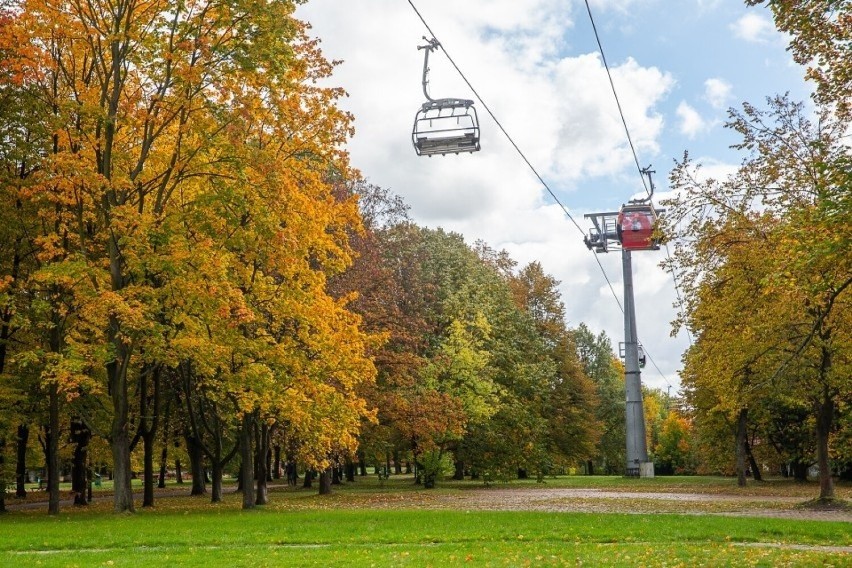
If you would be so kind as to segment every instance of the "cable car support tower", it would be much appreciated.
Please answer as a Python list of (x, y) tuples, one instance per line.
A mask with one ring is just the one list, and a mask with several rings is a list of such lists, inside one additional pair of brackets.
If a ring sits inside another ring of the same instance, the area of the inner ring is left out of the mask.
[(626, 462), (625, 475), (636, 477), (654, 477), (654, 462), (649, 462), (648, 456), (641, 384), (640, 353), (636, 323), (631, 252), (636, 251), (659, 250), (659, 243), (652, 236), (656, 219), (664, 210), (655, 209), (652, 203), (654, 188), (650, 166), (640, 171), (649, 178), (650, 192), (647, 198), (628, 201), (619, 211), (585, 214), (585, 218), (591, 219), (593, 226), (584, 240), (587, 247), (596, 253), (606, 253), (612, 250), (621, 249), (624, 287), (624, 350), (626, 401)]

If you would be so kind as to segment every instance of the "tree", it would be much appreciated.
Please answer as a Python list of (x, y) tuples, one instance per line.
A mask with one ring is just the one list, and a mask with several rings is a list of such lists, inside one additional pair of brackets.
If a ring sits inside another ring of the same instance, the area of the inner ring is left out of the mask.
[(817, 87), (817, 100), (824, 104), (836, 104), (840, 113), (850, 118), (852, 95), (852, 68), (848, 56), (849, 44), (852, 39), (852, 4), (847, 0), (788, 0), (782, 1), (760, 0), (746, 0), (747, 5), (767, 4), (771, 8), (777, 29), (790, 35), (790, 50), (795, 61), (807, 68), (806, 77), (814, 81)]
[(738, 147), (751, 153), (736, 175), (723, 182), (696, 180), (686, 161), (673, 171), (672, 186), (683, 193), (670, 203), (673, 207), (662, 229), (696, 242), (690, 247), (685, 239), (676, 244), (674, 256), (686, 293), (690, 323), (699, 339), (689, 365), (700, 365), (685, 373), (699, 380), (729, 381), (728, 385), (718, 384), (719, 399), (740, 411), (759, 399), (759, 391), (782, 388), (809, 402), (815, 420), (821, 499), (833, 498), (828, 445), (838, 397), (849, 389), (845, 343), (848, 327), (846, 311), (838, 308), (848, 302), (852, 271), (847, 254), (841, 253), (847, 235), (837, 232), (837, 205), (848, 191), (847, 152), (841, 141), (845, 127), (827, 108), (819, 108), (814, 122), (806, 116), (802, 105), (775, 96), (764, 111), (746, 103), (742, 112), (732, 111), (729, 126), (741, 134), (743, 141)]
[[(352, 204), (336, 204), (330, 193), (330, 172), (345, 178), (349, 172), (341, 145), (350, 132), (349, 117), (334, 106), (342, 91), (318, 86), (314, 83), (332, 70), (292, 14), (296, 2), (281, 0), (260, 4), (211, 1), (200, 6), (89, 1), (68, 6), (50, 1), (24, 3), (10, 16), (4, 85), (25, 85), (47, 104), (35, 108), (33, 124), (42, 125), (42, 133), (20, 147), (51, 147), (51, 153), (30, 152), (41, 157), (27, 197), (54, 208), (56, 221), (39, 244), (51, 262), (50, 274), (57, 278), (76, 268), (78, 290), (64, 291), (78, 302), (73, 311), (91, 329), (101, 330), (88, 342), (76, 344), (88, 366), (84, 374), (102, 380), (111, 415), (110, 438), (116, 479), (114, 505), (116, 512), (134, 509), (130, 487), (130, 451), (134, 426), (143, 425), (142, 437), (153, 439), (154, 423), (142, 424), (130, 392), (153, 368), (178, 365), (185, 341), (188, 316), (182, 312), (174, 318), (169, 310), (198, 288), (188, 281), (218, 262), (207, 255), (229, 250), (208, 290), (218, 304), (249, 311), (223, 312), (242, 336), (234, 345), (243, 350), (230, 376), (264, 380), (252, 358), (271, 356), (270, 341), (249, 323), (271, 289), (307, 286), (314, 293), (322, 290), (325, 274), (342, 269), (348, 263), (344, 227), (356, 221)], [(277, 247), (275, 253), (238, 257), (251, 242)], [(307, 302), (320, 316), (344, 309), (343, 303), (321, 306)], [(258, 397), (241, 397), (241, 409), (251, 415)], [(238, 245), (237, 241), (250, 233), (230, 230), (250, 221), (253, 236)], [(203, 209), (218, 202), (238, 206), (231, 210)], [(291, 264), (295, 267), (289, 279), (275, 274)], [(265, 272), (262, 284), (250, 280), (259, 268)], [(221, 270), (236, 269), (230, 281)], [(93, 370), (99, 360), (106, 376)]]
[(599, 402), (596, 386), (583, 367), (573, 335), (566, 326), (564, 305), (558, 291), (559, 282), (545, 273), (539, 263), (533, 262), (523, 268), (510, 282), (517, 305), (531, 317), (554, 366), (546, 391), (543, 414), (548, 423), (548, 453), (552, 459), (557, 456), (566, 464), (571, 465), (585, 462), (591, 459), (600, 440), (602, 423), (597, 416)]
[[(584, 372), (594, 383), (598, 400), (595, 417), (601, 425), (601, 435), (593, 462), (606, 473), (622, 472), (626, 445), (625, 420), (625, 402), (623, 374), (623, 368), (620, 361), (615, 356), (610, 339), (602, 332), (596, 336), (585, 324), (580, 324), (572, 333), (580, 362)], [(590, 473), (593, 468), (589, 467)]]
[(692, 445), (692, 427), (689, 421), (678, 412), (674, 410), (668, 413), (662, 424), (659, 438), (654, 450), (657, 471), (662, 473), (677, 474), (684, 474), (695, 473), (695, 466)]

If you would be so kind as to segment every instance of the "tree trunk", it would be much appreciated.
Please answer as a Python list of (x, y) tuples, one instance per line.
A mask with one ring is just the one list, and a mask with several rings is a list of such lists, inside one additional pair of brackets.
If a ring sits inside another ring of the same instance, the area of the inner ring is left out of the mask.
[(167, 444), (164, 443), (161, 453), (161, 459), (158, 480), (157, 488), (165, 488), (166, 484), (167, 468), (167, 461), (168, 455)]
[[(143, 507), (154, 507), (154, 444), (159, 422), (161, 382), (161, 375), (162, 371), (159, 365), (151, 365), (145, 364), (142, 369), (139, 388), (140, 398), (140, 415), (137, 435), (141, 437), (143, 444)], [(151, 382), (153, 393), (149, 393), (149, 377)]]
[[(110, 432), (110, 444), (113, 461), (114, 509), (115, 513), (134, 512), (134, 508), (131, 479), (132, 475), (130, 457), (129, 408), (126, 368), (124, 364), (127, 360), (124, 346), (121, 341), (115, 338), (110, 338), (110, 343), (118, 345), (116, 359), (107, 364), (107, 372), (109, 383), (109, 389), (113, 407), (113, 416)], [(110, 329), (118, 329), (120, 325), (116, 318), (111, 318)]]
[(347, 482), (355, 482), (356, 467), (355, 463), (351, 459), (347, 459), (345, 465), (345, 478)]
[(456, 460), (454, 463), (454, 473), (452, 479), (455, 480), (464, 480), (464, 462), (460, 460)]
[(166, 400), (165, 406), (163, 412), (163, 429), (161, 458), (158, 479), (158, 488), (165, 488), (167, 473), (168, 446), (170, 434), (171, 403), (174, 398), (170, 396)]
[(276, 444), (273, 449), (274, 456), (273, 461), (273, 467), (272, 476), (275, 481), (281, 478), (281, 449), (280, 445)]
[(181, 485), (185, 483), (183, 478), (181, 462), (179, 458), (175, 458), (175, 472), (176, 484)]
[(89, 461), (86, 468), (86, 478), (87, 476), (86, 487), (87, 499), (91, 504), (93, 496), (92, 494), (93, 490), (93, 472), (91, 466), (91, 462)]
[(46, 434), (46, 460), (48, 481), (47, 485), (48, 493), (48, 514), (53, 515), (58, 514), (60, 497), (59, 486), (60, 478), (58, 449), (60, 428), (59, 423), (59, 398), (58, 385), (51, 383), (48, 388), (49, 421)]
[[(288, 486), (296, 486), (298, 481), (297, 462), (293, 459), (286, 457), (285, 460), (285, 472)], [(306, 477), (308, 474), (306, 471)]]
[(363, 477), (367, 475), (366, 455), (363, 451), (359, 451), (357, 455), (358, 457), (358, 461), (359, 475)]
[(742, 487), (746, 487), (746, 468), (745, 464), (746, 458), (747, 424), (748, 408), (742, 408), (738, 415), (736, 441), (736, 469), (738, 481), (738, 486)]
[(266, 443), (267, 447), (265, 463), (266, 465), (266, 482), (269, 483), (273, 481), (273, 477), (272, 473), (273, 467), (273, 455), (272, 450), (269, 444), (270, 435), (267, 433), (267, 441)]
[[(212, 475), (211, 483), (212, 487), (212, 492), (211, 503), (216, 503), (221, 502), (223, 491), (223, 482), (224, 468), (239, 451), (239, 443), (236, 444), (227, 455), (222, 456), (222, 448), (221, 439), (218, 439), (212, 454), (208, 454), (211, 463)], [(242, 490), (240, 485), (237, 490)], [(241, 484), (241, 476), (239, 479)]]
[(822, 399), (817, 409), (816, 425), (817, 443), (817, 463), (819, 470), (820, 500), (830, 500), (835, 498), (835, 491), (830, 466), (829, 441), (834, 415), (834, 401), (829, 394), (828, 390), (824, 387)]
[(114, 496), (113, 500), (115, 513), (135, 512), (131, 483), (132, 477), (129, 443), (130, 442), (127, 432), (120, 430), (121, 420), (114, 420), (111, 446), (113, 461), (113, 474)]
[(143, 446), (143, 507), (154, 507), (154, 441), (156, 430), (153, 428), (145, 431), (142, 436)]
[(74, 495), (74, 505), (79, 506), (84, 506), (88, 504), (87, 493), (88, 470), (87, 466), (88, 458), (88, 447), (91, 437), (91, 432), (82, 420), (76, 419), (71, 421), (71, 440), (75, 445), (73, 453), (71, 477), (72, 475), (72, 491)]
[(17, 429), (16, 452), (16, 498), (26, 498), (27, 494), (25, 485), (26, 481), (26, 457), (29, 434), (29, 426), (26, 424), (20, 424)]
[(314, 475), (314, 470), (306, 470), (304, 475), (303, 488), (307, 489), (312, 488), (312, 482)]
[(212, 469), (211, 494), (211, 503), (218, 503), (222, 501), (223, 479), (223, 466), (218, 460), (214, 460), (211, 465)]
[(254, 473), (252, 436), (254, 428), (254, 415), (246, 412), (243, 416), (240, 431), (240, 454), (242, 462), (240, 472), (240, 479), (242, 486), (242, 492), (243, 496), (242, 505), (242, 509), (253, 509), (255, 506), (254, 483)]
[(264, 505), (268, 503), (268, 489), (267, 480), (268, 476), (267, 463), (267, 458), (269, 454), (269, 426), (265, 420), (261, 420), (261, 425), (255, 427), (255, 443), (257, 467), (257, 473), (256, 482), (257, 488), (255, 502), (256, 505)]
[(332, 476), (331, 469), (332, 468), (328, 468), (319, 473), (319, 495), (328, 495), (332, 493), (331, 480)]
[[(117, 336), (117, 331), (122, 326), (115, 316), (110, 316), (110, 325), (109, 342), (115, 349), (115, 359), (107, 364), (107, 373), (112, 404), (113, 416), (110, 433), (110, 443), (113, 460), (114, 513), (135, 512), (132, 489), (132, 474), (130, 448), (129, 398), (128, 393), (127, 368), (130, 358), (123, 340)], [(111, 249), (113, 248), (112, 238), (110, 239)], [(111, 256), (118, 253), (111, 250)]]
[(762, 481), (762, 474), (752, 451), (750, 443), (746, 440), (745, 444), (745, 448), (753, 477), (754, 481)]
[(791, 462), (791, 466), (793, 471), (793, 476), (796, 481), (801, 482), (807, 482), (807, 473), (809, 464), (801, 458), (797, 457)]
[(203, 449), (193, 436), (187, 433), (185, 437), (190, 464), (192, 477), (192, 483), (191, 496), (205, 495), (207, 493), (205, 480), (204, 467), (204, 458)]

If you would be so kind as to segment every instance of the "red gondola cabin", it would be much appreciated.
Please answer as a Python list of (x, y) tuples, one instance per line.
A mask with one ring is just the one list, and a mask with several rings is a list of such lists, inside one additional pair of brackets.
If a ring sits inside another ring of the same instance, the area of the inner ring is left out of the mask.
[(653, 206), (646, 204), (631, 204), (622, 206), (617, 219), (617, 231), (623, 250), (659, 250), (659, 244), (652, 237), (656, 216)]

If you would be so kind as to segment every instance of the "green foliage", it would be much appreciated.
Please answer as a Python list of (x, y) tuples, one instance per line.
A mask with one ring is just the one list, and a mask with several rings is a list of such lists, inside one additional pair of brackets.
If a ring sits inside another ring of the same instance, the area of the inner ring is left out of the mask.
[(601, 426), (601, 437), (593, 462), (600, 473), (623, 473), (625, 458), (626, 435), (625, 430), (625, 402), (623, 366), (615, 356), (610, 339), (602, 332), (596, 336), (585, 324), (580, 324), (572, 333), (579, 358), (585, 373), (593, 382), (599, 402), (595, 415)]
[(436, 483), (441, 481), (453, 471), (453, 465), (451, 457), (440, 450), (431, 450), (420, 453), (418, 461), (423, 479), (423, 486), (428, 489), (434, 488)]
[[(404, 221), (371, 229), (362, 244), (370, 261), (365, 267), (356, 260), (354, 277), (340, 280), (359, 292), (359, 308), (371, 327), (388, 330), (388, 341), (377, 355), (379, 377), (374, 395), (381, 426), (367, 430), (369, 447), (411, 449), (418, 453), (446, 450), (470, 471), (508, 480), (522, 469), (540, 474), (558, 464), (573, 462), (589, 454), (596, 440), (596, 422), (589, 418), (596, 402), (593, 387), (583, 373), (564, 323), (564, 313), (554, 281), (537, 264), (515, 274), (514, 263), (505, 252), (498, 253), (479, 242), (471, 249), (459, 235), (417, 227)], [(393, 200), (367, 188), (370, 211), (380, 210), (383, 198), (389, 210), (394, 210)]]
[(696, 473), (696, 462), (693, 448), (692, 427), (688, 420), (675, 411), (671, 411), (663, 422), (656, 446), (654, 446), (655, 468), (658, 473), (667, 473), (680, 475)]
[[(849, 234), (837, 224), (838, 204), (848, 201), (848, 147), (843, 141), (849, 125), (828, 106), (818, 106), (812, 117), (801, 104), (780, 96), (768, 99), (765, 110), (745, 103), (742, 110), (731, 110), (729, 126), (743, 138), (737, 147), (750, 153), (737, 172), (725, 180), (703, 179), (687, 157), (672, 172), (672, 185), (678, 192), (663, 223), (663, 231), (675, 239), (672, 267), (677, 267), (686, 298), (684, 318), (677, 323), (689, 326), (697, 340), (686, 354), (683, 378), (688, 403), (694, 410), (700, 438), (711, 439), (699, 431), (706, 427), (724, 428), (730, 436), (741, 412), (747, 411), (757, 432), (752, 441), (770, 443), (779, 456), (801, 472), (805, 462), (815, 459), (821, 466), (821, 495), (829, 499), (833, 491), (829, 447), (831, 432), (836, 426), (833, 409), (851, 386), (849, 375), (850, 318), (846, 307), (852, 299), (852, 269), (848, 254), (838, 255)], [(801, 410), (791, 421), (791, 402)]]

